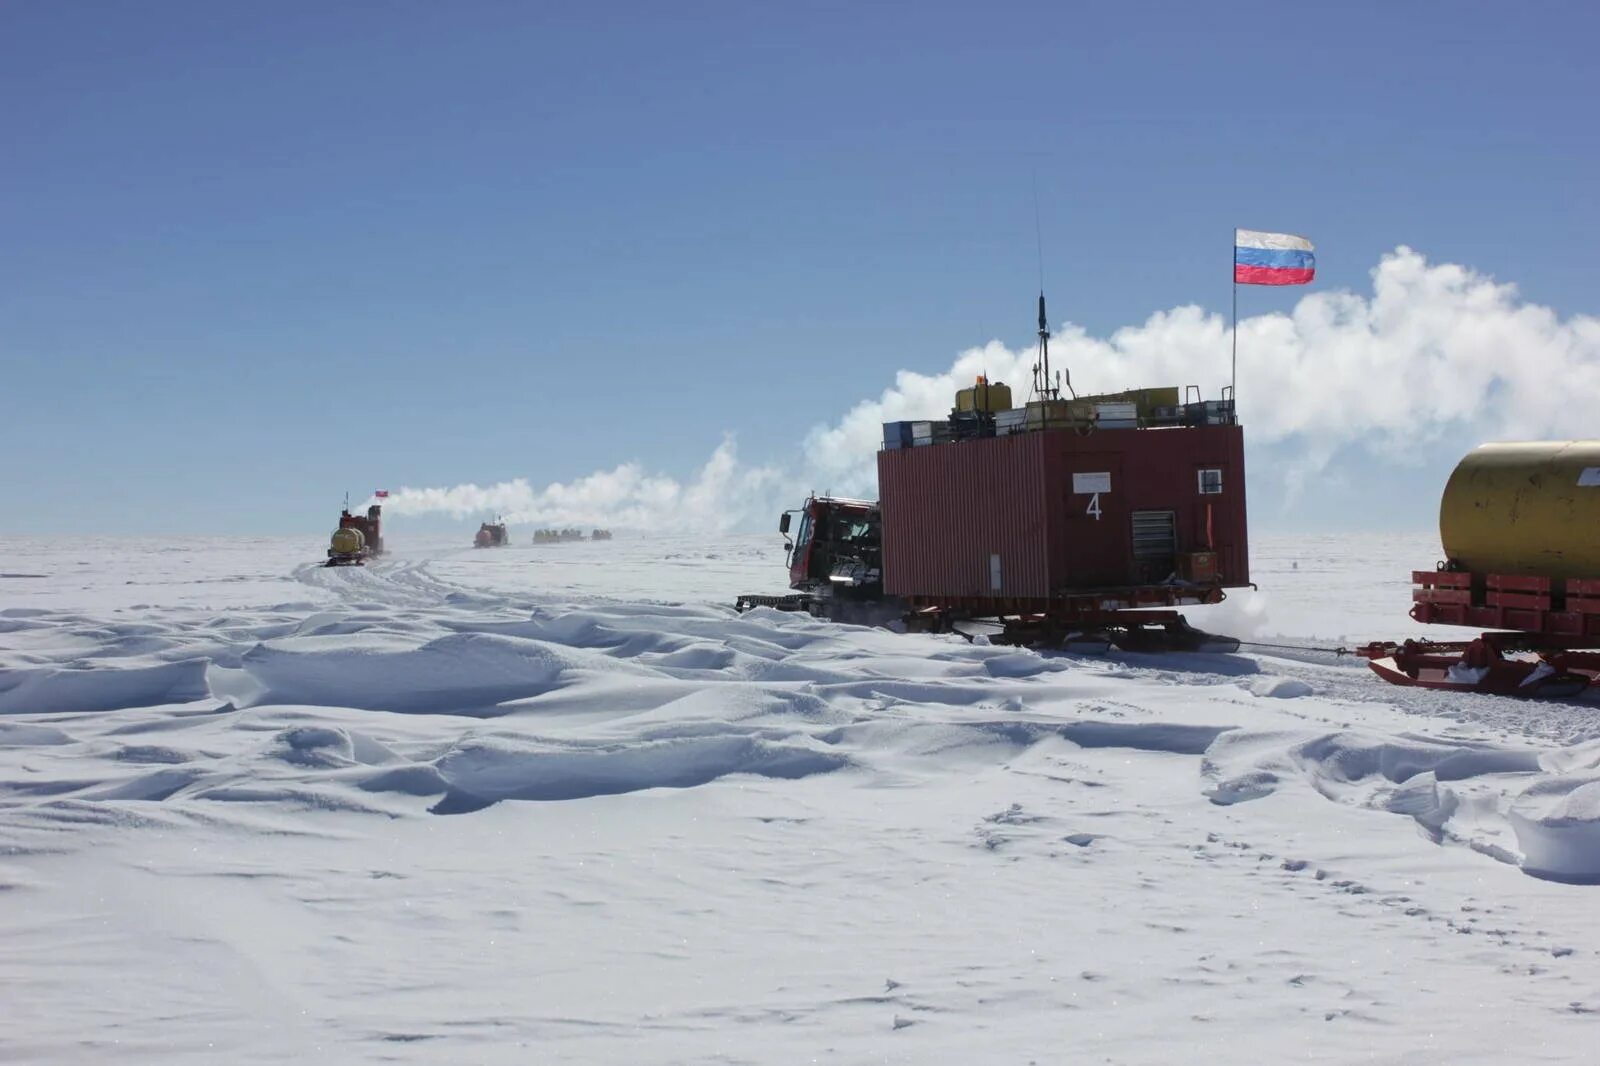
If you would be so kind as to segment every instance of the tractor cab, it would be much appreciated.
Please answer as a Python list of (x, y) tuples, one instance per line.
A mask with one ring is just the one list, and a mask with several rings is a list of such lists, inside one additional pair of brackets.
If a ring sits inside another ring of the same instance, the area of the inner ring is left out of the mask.
[(823, 594), (875, 597), (881, 593), (881, 520), (879, 507), (875, 502), (812, 496), (802, 508), (782, 514), (778, 529), (787, 537), (793, 529), (794, 538), (788, 549), (791, 589)]

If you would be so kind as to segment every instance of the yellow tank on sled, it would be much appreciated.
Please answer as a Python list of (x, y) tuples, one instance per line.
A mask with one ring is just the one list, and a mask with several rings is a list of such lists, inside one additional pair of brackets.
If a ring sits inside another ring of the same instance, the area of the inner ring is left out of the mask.
[(359, 530), (352, 528), (340, 528), (333, 533), (330, 542), (331, 551), (341, 555), (349, 555), (359, 553), (364, 546), (364, 537)]
[(1448, 480), (1440, 504), (1440, 535), (1446, 558), (1458, 567), (1475, 573), (1565, 578), (1600, 578), (1600, 440), (1483, 444), (1463, 458)]

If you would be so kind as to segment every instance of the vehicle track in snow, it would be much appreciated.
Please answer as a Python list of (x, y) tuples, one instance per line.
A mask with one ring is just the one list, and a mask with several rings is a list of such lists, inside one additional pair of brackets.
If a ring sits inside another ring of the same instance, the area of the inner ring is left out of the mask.
[(321, 564), (305, 564), (294, 569), (294, 579), (310, 586), (334, 593), (350, 606), (370, 605), (418, 609), (473, 606), (496, 607), (509, 605), (508, 598), (441, 579), (430, 571), (431, 564), (450, 552), (432, 554), (382, 557), (360, 566), (328, 567)]
[(1573, 700), (1539, 700), (1396, 686), (1379, 679), (1362, 660), (1307, 653), (1302, 656), (1252, 655), (1266, 675), (1296, 679), (1308, 685), (1314, 695), (1365, 705), (1385, 705), (1406, 714), (1457, 721), (1464, 726), (1488, 729), (1503, 738), (1519, 737), (1567, 745), (1600, 738), (1600, 707), (1592, 695)]

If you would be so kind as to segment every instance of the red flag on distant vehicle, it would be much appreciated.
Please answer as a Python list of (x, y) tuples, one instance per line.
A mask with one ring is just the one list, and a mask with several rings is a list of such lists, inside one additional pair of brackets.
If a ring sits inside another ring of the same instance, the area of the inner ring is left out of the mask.
[(375, 490), (374, 495), (377, 498), (386, 498), (390, 495), (388, 490)]

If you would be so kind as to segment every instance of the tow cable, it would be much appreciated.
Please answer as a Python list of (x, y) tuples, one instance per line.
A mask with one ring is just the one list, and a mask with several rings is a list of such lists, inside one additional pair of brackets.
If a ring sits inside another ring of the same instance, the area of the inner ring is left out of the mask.
[(1356, 655), (1356, 649), (1341, 647), (1334, 648), (1305, 645), (1281, 644), (1246, 641), (1240, 640), (1241, 647), (1248, 647), (1328, 654), (1337, 656)]

